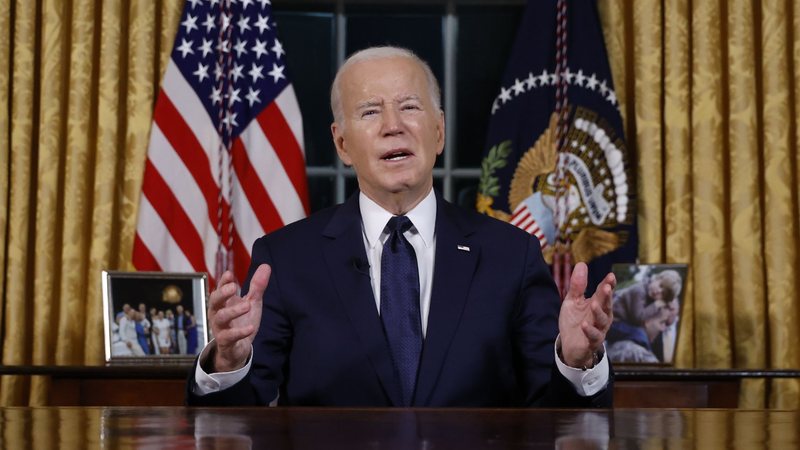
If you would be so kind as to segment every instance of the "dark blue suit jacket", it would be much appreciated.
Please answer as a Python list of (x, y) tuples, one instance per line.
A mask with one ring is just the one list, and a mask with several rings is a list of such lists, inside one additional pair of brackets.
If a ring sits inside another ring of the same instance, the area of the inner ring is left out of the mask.
[[(611, 387), (590, 398), (580, 397), (554, 366), (554, 349), (560, 300), (536, 239), (507, 223), (450, 205), (437, 194), (436, 245), (430, 311), (413, 406), (611, 406)], [(262, 320), (255, 342), (252, 367), (246, 379), (226, 390), (200, 397), (193, 394), (190, 379), (187, 400), (192, 405), (266, 405), (280, 393), (279, 405), (390, 406), (399, 404), (399, 389), (370, 282), (357, 193), (344, 203), (287, 226), (254, 242), (249, 278), (242, 288), (246, 291), (255, 268), (264, 262), (272, 265), (272, 275), (264, 296)]]

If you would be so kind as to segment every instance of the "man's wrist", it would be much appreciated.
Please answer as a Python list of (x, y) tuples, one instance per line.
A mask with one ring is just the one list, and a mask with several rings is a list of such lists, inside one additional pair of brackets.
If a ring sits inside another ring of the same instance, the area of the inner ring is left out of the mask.
[(246, 366), (249, 358), (249, 354), (245, 356), (244, 360), (240, 362), (232, 364), (227, 360), (220, 357), (216, 344), (209, 349), (208, 358), (202, 366), (206, 373), (224, 373), (237, 371)]
[(561, 362), (569, 367), (577, 369), (586, 370), (594, 368), (604, 356), (604, 352), (601, 350), (593, 352), (587, 357), (582, 359), (578, 358), (573, 359), (569, 359), (564, 356), (561, 344), (560, 335), (556, 343), (556, 353)]
[(592, 352), (591, 359), (580, 368), (585, 371), (593, 368), (598, 365), (603, 356), (603, 351), (596, 351)]

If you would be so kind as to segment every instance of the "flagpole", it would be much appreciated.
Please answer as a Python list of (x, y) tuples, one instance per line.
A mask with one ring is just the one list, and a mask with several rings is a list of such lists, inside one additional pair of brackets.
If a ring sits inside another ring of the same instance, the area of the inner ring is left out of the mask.
[(568, 206), (563, 204), (566, 200), (567, 182), (562, 155), (565, 151), (565, 145), (568, 126), (569, 105), (567, 92), (568, 88), (568, 81), (563, 74), (568, 70), (567, 41), (567, 0), (557, 0), (556, 29), (556, 67), (555, 71), (556, 83), (556, 110), (558, 121), (556, 132), (557, 155), (555, 206), (555, 236), (553, 252), (553, 274), (559, 292), (563, 300), (567, 291), (571, 274), (571, 260), (569, 252), (569, 240), (563, 234), (567, 221)]

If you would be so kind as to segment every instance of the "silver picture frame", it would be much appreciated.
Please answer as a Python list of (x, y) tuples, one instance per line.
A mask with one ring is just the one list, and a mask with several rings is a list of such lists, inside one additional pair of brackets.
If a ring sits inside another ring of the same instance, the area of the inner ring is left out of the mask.
[(102, 271), (102, 285), (105, 349), (106, 364), (190, 364), (209, 340), (206, 312), (206, 305), (209, 289), (207, 273), (147, 272)]
[(681, 318), (684, 308), (684, 301), (689, 268), (687, 264), (613, 264), (612, 270), (617, 280), (617, 286), (614, 292), (612, 307), (614, 314), (614, 320), (606, 336), (606, 347), (610, 361), (618, 365), (639, 365), (674, 366), (679, 341)]

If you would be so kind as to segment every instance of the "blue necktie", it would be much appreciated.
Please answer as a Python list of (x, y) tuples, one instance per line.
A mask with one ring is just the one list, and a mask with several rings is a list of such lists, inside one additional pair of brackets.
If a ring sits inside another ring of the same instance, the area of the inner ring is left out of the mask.
[(422, 346), (422, 335), (419, 303), (420, 295), (419, 275), (415, 251), (403, 234), (413, 225), (406, 216), (394, 216), (387, 222), (388, 238), (384, 244), (381, 262), (381, 272), (380, 301), (381, 317), (391, 352), (393, 361), (400, 381), (403, 406), (410, 406), (413, 397)]

